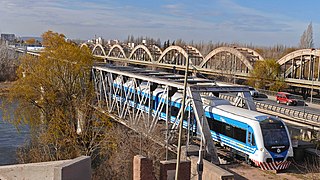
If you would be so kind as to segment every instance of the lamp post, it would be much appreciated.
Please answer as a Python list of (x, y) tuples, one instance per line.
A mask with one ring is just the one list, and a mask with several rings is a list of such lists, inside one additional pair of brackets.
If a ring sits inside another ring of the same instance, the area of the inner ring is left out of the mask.
[(313, 90), (314, 82), (314, 78), (312, 78), (312, 83), (310, 95), (310, 102), (312, 105), (313, 99)]
[(182, 97), (181, 111), (182, 111), (180, 120), (179, 129), (178, 147), (177, 160), (176, 167), (175, 180), (178, 180), (179, 178), (179, 170), (181, 154), (181, 141), (182, 137), (183, 121), (185, 108), (186, 96), (187, 80), (188, 76), (189, 64), (189, 54), (186, 61), (185, 75), (184, 80), (183, 99)]
[(314, 52), (313, 59), (310, 59), (310, 63), (312, 63), (312, 83), (310, 95), (310, 102), (312, 105), (313, 99), (313, 92), (314, 78), (314, 62), (316, 54), (316, 49), (311, 49), (312, 52)]

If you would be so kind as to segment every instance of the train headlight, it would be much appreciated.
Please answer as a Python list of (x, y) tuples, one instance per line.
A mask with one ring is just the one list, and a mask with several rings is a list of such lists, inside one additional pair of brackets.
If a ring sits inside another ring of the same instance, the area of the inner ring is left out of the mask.
[(264, 148), (260, 148), (260, 151), (263, 152), (264, 152)]

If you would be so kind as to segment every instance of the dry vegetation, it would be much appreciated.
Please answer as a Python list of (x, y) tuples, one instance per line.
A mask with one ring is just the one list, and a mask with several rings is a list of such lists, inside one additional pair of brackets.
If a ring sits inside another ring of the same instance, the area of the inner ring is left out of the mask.
[(19, 64), (18, 58), (18, 54), (15, 52), (9, 49), (5, 44), (5, 43), (0, 40), (0, 82), (7, 81), (12, 81), (16, 79), (16, 73), (15, 73)]

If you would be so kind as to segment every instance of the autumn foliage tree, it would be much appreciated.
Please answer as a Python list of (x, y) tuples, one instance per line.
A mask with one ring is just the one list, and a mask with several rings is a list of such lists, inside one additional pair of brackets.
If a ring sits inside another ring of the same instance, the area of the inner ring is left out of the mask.
[(261, 89), (265, 89), (267, 88), (270, 90), (278, 91), (286, 87), (286, 85), (283, 79), (282, 79), (278, 76), (280, 73), (280, 65), (273, 59), (267, 59), (263, 61), (257, 61), (255, 65), (254, 64), (254, 68), (250, 73), (250, 78), (248, 82), (251, 86)]
[(93, 62), (93, 57), (88, 49), (81, 49), (77, 46), (71, 43), (65, 41), (65, 35), (49, 31), (42, 35), (43, 42), (46, 47), (39, 57), (27, 55), (22, 58), (20, 67), (17, 72), (19, 79), (15, 82), (10, 90), (9, 98), (12, 102), (18, 101), (14, 114), (7, 113), (7, 118), (17, 125), (22, 123), (29, 124), (31, 133), (31, 141), (27, 146), (21, 149), (20, 154), (21, 162), (32, 162), (58, 160), (72, 158), (82, 155), (86, 155), (91, 156), (94, 161), (98, 157), (102, 157), (112, 145), (110, 138), (105, 132), (111, 125), (108, 117), (97, 112), (92, 107), (94, 96), (93, 85), (90, 78), (90, 73)]
[(36, 44), (36, 42), (35, 38), (30, 38), (28, 39), (24, 42), (28, 45), (32, 45)]

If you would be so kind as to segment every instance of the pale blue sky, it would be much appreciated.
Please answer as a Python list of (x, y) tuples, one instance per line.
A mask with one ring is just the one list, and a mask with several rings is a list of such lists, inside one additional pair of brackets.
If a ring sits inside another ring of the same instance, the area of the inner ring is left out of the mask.
[(107, 0), (0, 0), (0, 33), (14, 33), (21, 36), (39, 36), (44, 32), (50, 29), (64, 34), (71, 39), (91, 39), (94, 35), (101, 36), (106, 39), (118, 39), (122, 40), (126, 39), (128, 35), (141, 36), (147, 36), (155, 38), (159, 38), (163, 41), (168, 39), (172, 40), (181, 38), (189, 43), (192, 39), (196, 42), (203, 41), (224, 42), (251, 43), (255, 45), (270, 45), (281, 44), (293, 46), (297, 45), (301, 35), (309, 23), (313, 22), (315, 47), (320, 47), (320, 17), (318, 14), (320, 6), (320, 0), (308, 0), (308, 1), (296, 0), (184, 0)]

